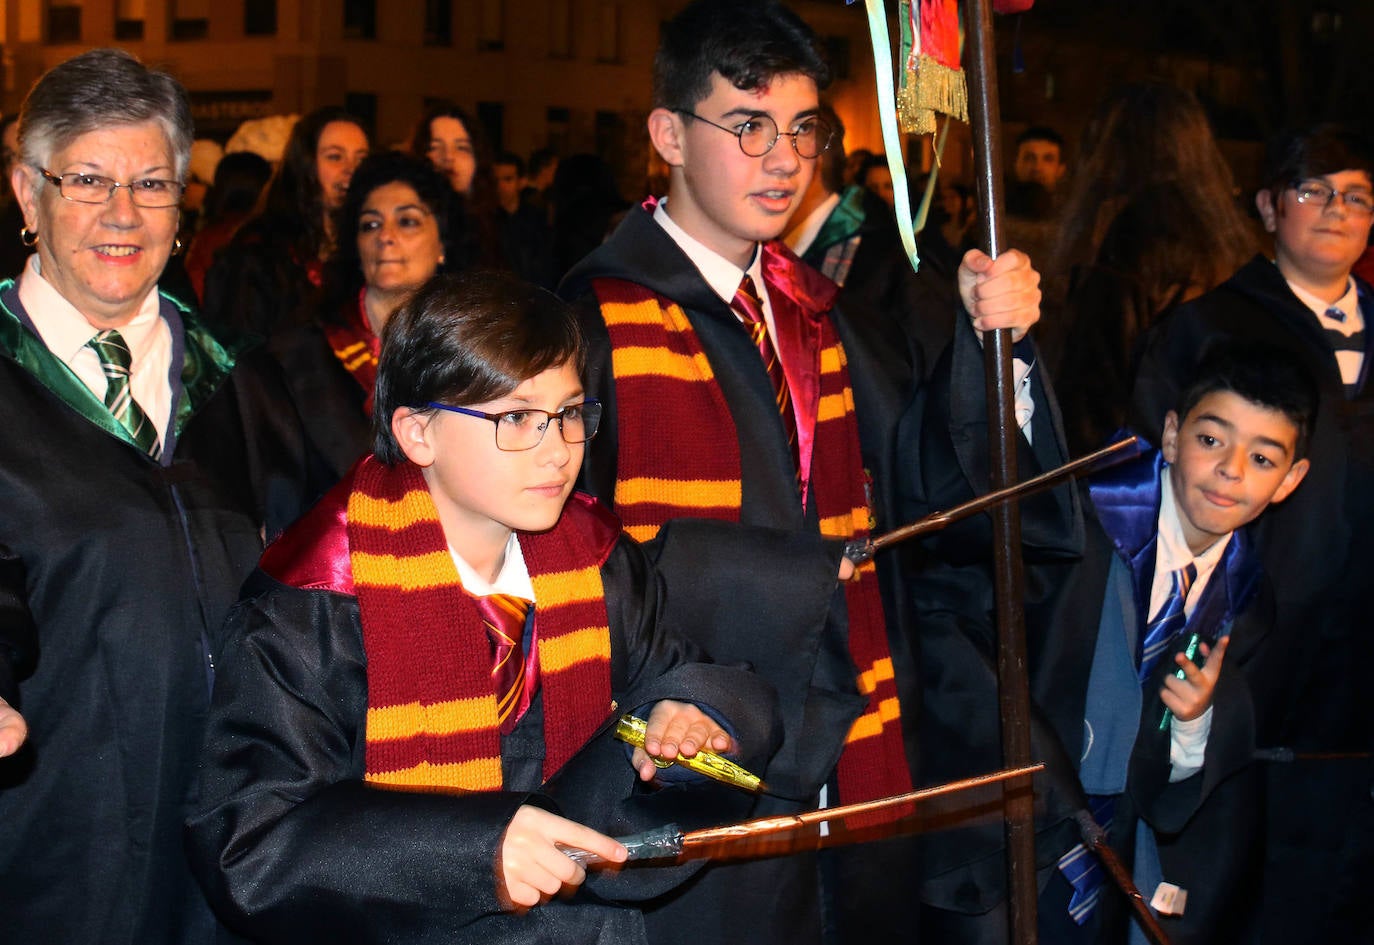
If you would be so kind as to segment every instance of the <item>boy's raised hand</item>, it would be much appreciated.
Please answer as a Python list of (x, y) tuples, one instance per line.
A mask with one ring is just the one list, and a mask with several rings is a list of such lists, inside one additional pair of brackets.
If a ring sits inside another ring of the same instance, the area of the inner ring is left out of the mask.
[(657, 769), (652, 757), (671, 760), (679, 756), (691, 757), (704, 748), (719, 753), (729, 752), (733, 747), (733, 739), (717, 722), (695, 705), (671, 700), (662, 700), (655, 705), (648, 717), (643, 748), (636, 748), (632, 757), (632, 763), (643, 781), (652, 780)]
[(957, 280), (961, 298), (980, 337), (982, 332), (1000, 329), (1012, 329), (1014, 340), (1020, 340), (1029, 328), (1039, 320), (1041, 295), (1039, 273), (1031, 267), (1029, 257), (1017, 250), (1007, 250), (994, 260), (981, 250), (971, 249), (964, 255), (957, 273)]
[(1162, 701), (1179, 721), (1190, 721), (1202, 715), (1210, 705), (1230, 637), (1223, 637), (1214, 648), (1209, 648), (1204, 643), (1199, 648), (1205, 660), (1201, 668), (1181, 653), (1175, 655), (1175, 662), (1182, 669), (1185, 678), (1180, 679), (1173, 673), (1166, 675), (1160, 695)]
[(0, 758), (15, 753), (24, 742), (27, 736), (27, 725), (21, 714), (7, 703), (4, 699), (0, 698)]
[(582, 865), (565, 855), (555, 844), (586, 850), (609, 862), (623, 862), (628, 856), (624, 846), (613, 839), (582, 825), (537, 807), (522, 805), (517, 811), (503, 835), (497, 859), (498, 894), (511, 911), (535, 906), (560, 892), (566, 886), (581, 885), (586, 875)]

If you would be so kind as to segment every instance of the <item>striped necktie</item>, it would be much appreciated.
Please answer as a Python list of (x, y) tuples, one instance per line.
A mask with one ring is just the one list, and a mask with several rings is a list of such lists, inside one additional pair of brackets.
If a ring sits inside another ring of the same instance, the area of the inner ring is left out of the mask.
[(774, 392), (776, 403), (792, 454), (794, 468), (799, 468), (797, 437), (797, 422), (785, 374), (768, 329), (761, 299), (750, 275), (745, 272), (730, 307), (742, 318), (761, 357)]
[(114, 417), (129, 433), (135, 443), (155, 460), (160, 459), (161, 447), (158, 434), (151, 420), (132, 396), (130, 380), (132, 357), (130, 350), (118, 330), (110, 329), (97, 333), (88, 343), (98, 356), (107, 384), (104, 403)]
[(1174, 639), (1186, 624), (1185, 608), (1188, 592), (1197, 575), (1196, 562), (1190, 562), (1187, 566), (1174, 571), (1171, 592), (1147, 626), (1141, 647), (1141, 656), (1139, 666), (1139, 679), (1143, 684), (1149, 681), (1155, 667)]
[[(1073, 921), (1080, 926), (1087, 922), (1097, 907), (1106, 878), (1102, 866), (1093, 852), (1084, 843), (1079, 843), (1058, 859), (1057, 867), (1071, 885), (1073, 890), (1068, 907), (1068, 911)], [(1114, 815), (1115, 796), (1088, 795), (1089, 810), (1094, 820), (1104, 832), (1110, 833)]]
[(537, 680), (527, 678), (527, 668), (522, 646), (525, 625), (531, 603), (523, 598), (504, 594), (494, 594), (474, 598), (493, 646), (493, 658), (491, 676), (497, 700), (497, 711), (501, 734), (509, 735), (529, 706), (537, 686)]

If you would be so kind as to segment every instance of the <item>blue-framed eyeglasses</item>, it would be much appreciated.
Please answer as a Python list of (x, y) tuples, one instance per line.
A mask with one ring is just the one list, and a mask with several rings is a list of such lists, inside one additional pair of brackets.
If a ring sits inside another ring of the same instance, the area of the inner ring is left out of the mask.
[(494, 413), (429, 401), (427, 407), (484, 419), (494, 424), (496, 447), (503, 451), (527, 451), (539, 445), (552, 421), (556, 420), (564, 441), (569, 444), (578, 444), (592, 439), (598, 428), (602, 413), (602, 404), (594, 398), (588, 398), (582, 402), (566, 406), (555, 412), (534, 408), (524, 408)]

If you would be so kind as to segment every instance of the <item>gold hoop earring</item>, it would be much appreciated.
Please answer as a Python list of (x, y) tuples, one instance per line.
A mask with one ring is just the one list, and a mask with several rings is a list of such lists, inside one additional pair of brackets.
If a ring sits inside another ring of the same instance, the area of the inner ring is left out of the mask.
[(178, 236), (174, 241), (171, 253), (172, 256), (176, 256), (181, 254), (184, 248), (183, 243)]
[(26, 247), (31, 248), (37, 244), (39, 238), (37, 231), (31, 229), (26, 225), (20, 229), (20, 239), (22, 244)]

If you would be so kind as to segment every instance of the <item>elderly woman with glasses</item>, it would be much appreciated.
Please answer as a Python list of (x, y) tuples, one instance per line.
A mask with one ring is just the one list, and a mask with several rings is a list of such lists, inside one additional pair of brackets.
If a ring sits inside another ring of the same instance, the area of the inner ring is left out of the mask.
[(297, 417), (277, 406), (287, 398), (274, 365), (239, 344), (208, 333), (190, 306), (159, 291), (158, 280), (173, 249), (192, 133), (187, 93), (171, 76), (150, 71), (125, 52), (101, 48), (78, 56), (43, 74), (25, 100), (19, 124), (19, 162), (9, 178), (24, 218), (24, 241), (34, 249), (17, 280), (0, 280), (0, 395), (6, 430), (0, 441), (0, 810), (0, 939), (76, 943), (212, 942), (217, 926), (183, 861), (181, 832), (225, 614), (268, 537), (292, 520), (312, 495), (304, 471), (315, 466)]

